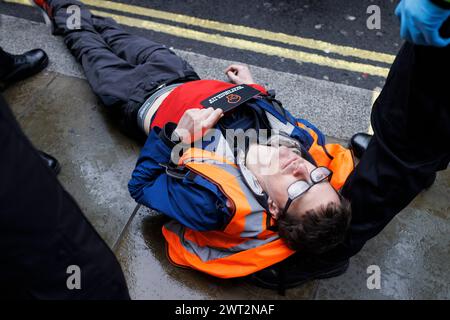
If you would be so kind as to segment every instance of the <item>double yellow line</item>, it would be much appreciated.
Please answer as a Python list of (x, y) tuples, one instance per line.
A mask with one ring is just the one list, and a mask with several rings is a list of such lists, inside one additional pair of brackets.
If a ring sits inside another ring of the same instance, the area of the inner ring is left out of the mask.
[[(326, 54), (332, 53), (347, 58), (356, 58), (386, 64), (391, 64), (395, 57), (387, 54), (338, 45), (316, 40), (242, 26), (229, 24), (178, 14), (132, 5), (109, 1), (91, 0), (82, 0), (82, 2), (97, 9), (91, 10), (95, 15), (111, 17), (121, 24), (168, 34), (174, 36), (232, 48), (246, 50), (267, 55), (280, 57), (337, 69), (383, 77), (387, 76), (390, 69), (366, 63), (353, 62), (342, 59), (330, 58)], [(217, 33), (213, 34), (144, 19), (130, 17), (119, 14), (115, 14), (98, 9), (105, 9), (167, 21), (179, 23), (189, 26), (197, 26), (212, 31), (224, 32), (235, 35), (251, 37), (315, 50), (322, 51), (325, 55), (306, 52), (242, 39), (236, 37), (226, 36)], [(29, 0), (3, 0), (6, 2), (26, 5), (30, 5)]]

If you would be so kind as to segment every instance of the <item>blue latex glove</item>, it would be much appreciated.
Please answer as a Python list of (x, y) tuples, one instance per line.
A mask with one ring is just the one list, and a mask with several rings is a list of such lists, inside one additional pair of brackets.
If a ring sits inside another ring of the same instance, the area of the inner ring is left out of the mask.
[(450, 16), (450, 10), (440, 8), (429, 0), (402, 0), (397, 7), (395, 13), (401, 19), (401, 37), (409, 41), (419, 45), (425, 45), (441, 47), (450, 45), (450, 39), (445, 39), (440, 36), (439, 29)]

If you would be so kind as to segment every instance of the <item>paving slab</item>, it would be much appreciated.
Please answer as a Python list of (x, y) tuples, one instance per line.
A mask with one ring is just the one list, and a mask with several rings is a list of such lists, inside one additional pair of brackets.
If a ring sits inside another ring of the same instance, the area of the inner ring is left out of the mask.
[(85, 80), (47, 72), (17, 84), (4, 93), (24, 131), (36, 147), (50, 153), (60, 161), (62, 168), (59, 179), (76, 200), (91, 222), (110, 246), (114, 244), (127, 221), (134, 207), (134, 200), (128, 195), (127, 184), (135, 164), (140, 147), (136, 143), (120, 133), (117, 127), (107, 115), (104, 107), (100, 106)]
[(215, 278), (196, 271), (178, 267), (171, 265), (166, 256), (165, 242), (160, 228), (167, 219), (161, 214), (142, 206), (138, 211), (135, 218), (117, 246), (116, 254), (123, 267), (130, 290), (130, 294), (133, 299), (193, 299), (197, 300), (210, 299), (254, 299), (258, 300), (273, 299), (309, 299), (314, 298), (317, 282), (312, 282), (299, 288), (288, 290), (285, 296), (281, 296), (276, 291), (259, 288), (240, 279), (234, 279), (228, 280)]

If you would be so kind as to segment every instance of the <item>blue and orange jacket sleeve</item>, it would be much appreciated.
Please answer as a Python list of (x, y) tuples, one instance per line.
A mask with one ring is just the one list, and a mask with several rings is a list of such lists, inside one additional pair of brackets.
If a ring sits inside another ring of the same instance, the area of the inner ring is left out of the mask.
[(159, 136), (161, 129), (155, 127), (151, 132), (141, 152), (131, 178), (128, 185), (129, 191), (132, 197), (139, 203), (145, 206), (165, 214), (178, 221), (182, 224), (194, 230), (201, 231), (221, 229), (223, 225), (228, 219), (229, 214), (224, 204), (226, 200), (222, 197), (217, 187), (205, 181), (203, 187), (201, 181), (194, 184), (187, 179), (177, 179), (167, 175), (164, 167), (160, 166), (159, 163), (168, 163), (170, 159), (171, 148)]

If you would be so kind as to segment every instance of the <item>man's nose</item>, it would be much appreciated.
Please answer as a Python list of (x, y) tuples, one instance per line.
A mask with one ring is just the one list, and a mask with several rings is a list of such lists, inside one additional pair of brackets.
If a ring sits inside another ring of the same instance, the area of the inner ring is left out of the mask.
[(305, 164), (301, 162), (299, 162), (295, 167), (293, 171), (293, 174), (296, 178), (301, 179), (308, 181), (309, 181), (309, 176), (307, 168)]

